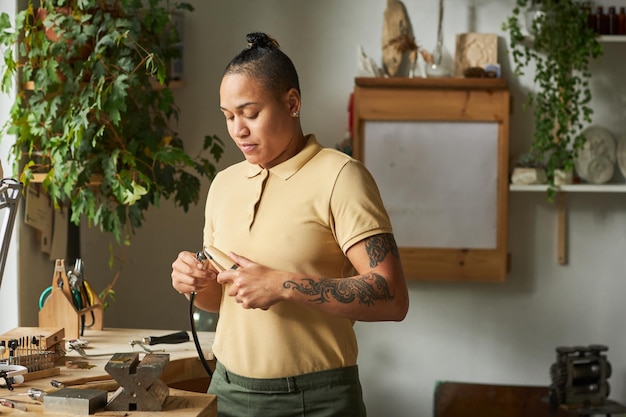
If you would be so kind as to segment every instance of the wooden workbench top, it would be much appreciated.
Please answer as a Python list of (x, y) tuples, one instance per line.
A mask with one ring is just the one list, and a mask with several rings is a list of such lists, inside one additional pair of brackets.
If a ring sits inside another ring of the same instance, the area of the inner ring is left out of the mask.
[[(25, 382), (15, 386), (14, 392), (0, 387), (0, 397), (12, 400), (26, 406), (28, 411), (23, 411), (0, 406), (0, 415), (60, 416), (59, 413), (44, 412), (42, 403), (33, 400), (27, 395), (29, 388), (37, 388), (50, 393), (56, 389), (51, 384), (52, 380), (64, 382), (86, 378), (95, 379), (102, 377), (103, 381), (79, 386), (84, 388), (115, 390), (114, 383), (104, 381), (109, 376), (104, 367), (115, 353), (134, 352), (142, 353), (139, 359), (143, 359), (145, 352), (138, 346), (130, 347), (130, 340), (153, 336), (161, 336), (176, 332), (178, 330), (130, 329), (108, 329), (102, 330), (86, 330), (82, 338), (88, 342), (84, 350), (88, 357), (83, 357), (77, 352), (68, 350), (60, 367), (60, 374)], [(171, 356), (160, 379), (171, 387), (189, 381), (207, 378), (207, 374), (199, 360), (190, 332), (190, 341), (178, 344), (161, 344), (146, 347), (160, 353), (166, 353)], [(198, 416), (207, 417), (216, 416), (216, 398), (208, 394), (171, 388), (169, 395), (163, 404), (163, 410), (158, 414), (163, 416), (186, 417)], [(211, 350), (214, 336), (213, 332), (199, 332), (198, 336), (206, 359), (212, 361), (213, 357)], [(99, 411), (95, 416), (136, 416), (140, 417), (154, 415), (154, 412), (124, 411)], [(83, 368), (76, 368), (77, 364)]]

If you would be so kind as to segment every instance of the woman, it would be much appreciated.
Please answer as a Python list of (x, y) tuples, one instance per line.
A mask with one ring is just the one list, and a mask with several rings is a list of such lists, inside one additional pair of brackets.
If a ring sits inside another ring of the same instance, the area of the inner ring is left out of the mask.
[(214, 268), (204, 269), (192, 252), (182, 251), (172, 266), (172, 286), (182, 294), (196, 293), (195, 305), (203, 310), (220, 312), (213, 351), (218, 363), (208, 392), (217, 395), (219, 416), (366, 416), (357, 367), (357, 344), (353, 328), (354, 321), (401, 321), (408, 311), (408, 292), (390, 222), (374, 180), (361, 163), (338, 151), (321, 147), (313, 135), (304, 135), (300, 123), (301, 100), (298, 76), (292, 61), (280, 50), (277, 42), (262, 32), (247, 35), (249, 45), (227, 65), (220, 87), (220, 107), (226, 119), (228, 132), (246, 159), (220, 172), (212, 182), (208, 195), (205, 214), (204, 243), (228, 254), (238, 268), (218, 273)]

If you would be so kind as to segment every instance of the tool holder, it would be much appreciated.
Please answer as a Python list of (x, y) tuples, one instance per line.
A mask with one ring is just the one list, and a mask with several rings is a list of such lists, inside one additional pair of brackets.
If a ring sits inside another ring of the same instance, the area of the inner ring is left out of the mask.
[[(65, 337), (70, 340), (75, 339), (79, 339), (81, 335), (81, 323), (90, 323), (89, 329), (99, 330), (103, 330), (103, 305), (97, 294), (93, 293), (93, 301), (90, 306), (84, 308), (78, 309), (74, 303), (70, 285), (63, 259), (56, 259), (54, 273), (52, 279), (52, 291), (39, 312), (39, 327), (63, 327), (65, 330)], [(91, 318), (93, 314), (93, 323), (91, 323)]]

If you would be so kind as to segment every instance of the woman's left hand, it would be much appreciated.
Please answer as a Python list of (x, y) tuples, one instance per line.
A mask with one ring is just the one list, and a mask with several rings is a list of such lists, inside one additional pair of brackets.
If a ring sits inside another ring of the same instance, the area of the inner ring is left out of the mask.
[(280, 271), (276, 271), (243, 257), (231, 252), (228, 256), (238, 265), (237, 269), (231, 269), (220, 272), (217, 277), (217, 282), (221, 284), (227, 285), (226, 295), (234, 298), (236, 302), (246, 309), (260, 309), (267, 310), (273, 305), (282, 300), (281, 292), (285, 291), (282, 284), (285, 279), (285, 273)]

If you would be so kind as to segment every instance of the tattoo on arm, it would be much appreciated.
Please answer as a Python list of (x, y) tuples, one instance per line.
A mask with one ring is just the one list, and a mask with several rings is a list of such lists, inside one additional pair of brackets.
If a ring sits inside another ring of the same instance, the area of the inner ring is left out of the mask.
[(375, 267), (384, 260), (388, 253), (391, 253), (399, 259), (399, 251), (394, 238), (393, 234), (379, 234), (366, 239), (365, 244), (366, 250), (370, 260), (370, 267)]
[(304, 278), (300, 284), (294, 281), (287, 281), (283, 283), (283, 287), (287, 289), (291, 288), (304, 294), (316, 297), (311, 300), (320, 304), (331, 301), (332, 299), (345, 304), (351, 303), (358, 299), (359, 304), (372, 305), (377, 301), (391, 301), (395, 297), (390, 293), (387, 282), (381, 275), (372, 273), (353, 278), (347, 278), (335, 279), (323, 278), (317, 280), (310, 278)]
[[(358, 299), (359, 304), (372, 305), (377, 301), (392, 301), (394, 296), (390, 291), (387, 281), (380, 274), (370, 273), (357, 277), (336, 279), (324, 278), (317, 280), (313, 278), (303, 278), (301, 282), (287, 281), (283, 283), (283, 288), (292, 289), (306, 295), (314, 297), (311, 301), (321, 304), (333, 300), (346, 304), (351, 303)], [(369, 259), (370, 267), (375, 267), (384, 260), (386, 256), (390, 253), (399, 258), (399, 253), (393, 234), (381, 234), (370, 237), (365, 240), (365, 246)]]

